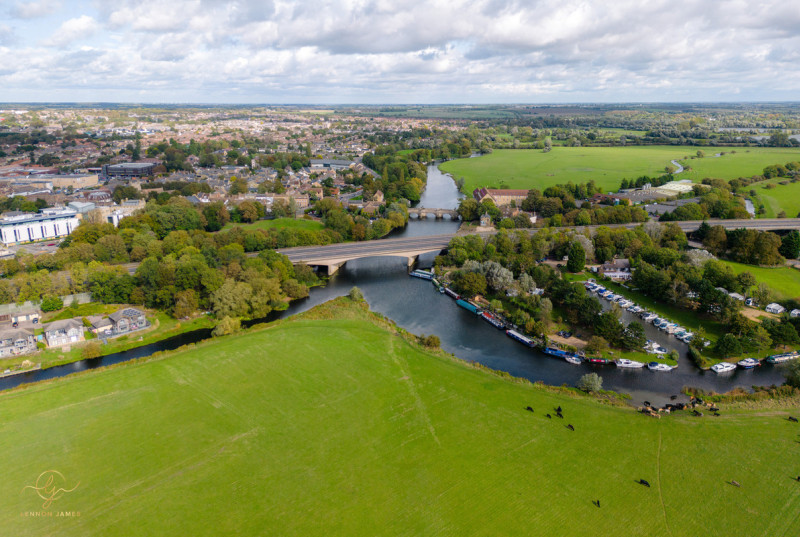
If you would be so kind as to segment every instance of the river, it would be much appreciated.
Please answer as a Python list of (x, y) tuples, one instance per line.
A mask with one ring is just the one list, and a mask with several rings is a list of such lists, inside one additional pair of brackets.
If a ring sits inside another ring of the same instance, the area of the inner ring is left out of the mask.
[[(287, 311), (273, 313), (267, 320), (288, 317), (338, 296), (346, 295), (353, 286), (358, 286), (372, 309), (395, 321), (398, 325), (415, 334), (435, 334), (440, 338), (443, 349), (464, 360), (478, 362), (491, 368), (506, 371), (513, 375), (554, 385), (574, 385), (583, 374), (596, 371), (603, 379), (604, 388), (632, 394), (634, 405), (646, 399), (656, 404), (668, 403), (670, 395), (678, 394), (683, 386), (692, 386), (714, 391), (727, 391), (736, 387), (749, 389), (753, 385), (782, 384), (783, 377), (778, 367), (767, 365), (748, 371), (740, 370), (724, 375), (699, 370), (688, 358), (685, 345), (649, 325), (645, 326), (647, 336), (666, 347), (680, 351), (679, 367), (670, 372), (652, 372), (646, 369), (619, 369), (614, 366), (571, 365), (523, 346), (469, 312), (456, 306), (453, 300), (437, 292), (430, 282), (408, 277), (405, 258), (385, 257), (350, 261), (333, 276), (325, 287), (313, 288), (309, 298), (293, 302)], [(96, 359), (0, 379), (0, 390), (24, 383), (47, 379), (144, 356), (208, 338), (210, 330), (199, 330), (139, 348)], [(434, 167), (429, 167), (428, 188), (417, 206), (432, 208), (454, 208), (457, 204), (455, 184)], [(429, 220), (411, 220), (406, 229), (392, 236), (418, 236), (438, 234), (457, 230), (459, 222)], [(420, 257), (419, 266), (430, 266), (435, 256), (431, 254)], [(623, 312), (624, 320), (632, 320), (631, 314)]]

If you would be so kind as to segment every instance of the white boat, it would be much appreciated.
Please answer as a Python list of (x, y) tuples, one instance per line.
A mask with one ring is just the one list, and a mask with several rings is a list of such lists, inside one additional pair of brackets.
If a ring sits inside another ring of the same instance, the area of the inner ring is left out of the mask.
[(723, 362), (719, 362), (721, 363), (715, 364), (710, 369), (716, 373), (721, 373), (728, 372), (732, 371), (736, 369), (736, 365), (731, 363)]
[(666, 364), (655, 362), (651, 362), (648, 364), (648, 368), (652, 371), (670, 371), (674, 368), (673, 367)]
[(578, 357), (574, 355), (570, 354), (568, 354), (564, 356), (565, 361), (566, 361), (571, 364), (578, 365), (582, 364), (582, 360)]
[(741, 360), (736, 364), (743, 369), (751, 369), (757, 366), (760, 366), (761, 364), (759, 360), (752, 358), (746, 358)]
[(645, 366), (645, 363), (627, 359), (618, 359), (614, 361), (618, 367), (625, 368), (641, 368)]

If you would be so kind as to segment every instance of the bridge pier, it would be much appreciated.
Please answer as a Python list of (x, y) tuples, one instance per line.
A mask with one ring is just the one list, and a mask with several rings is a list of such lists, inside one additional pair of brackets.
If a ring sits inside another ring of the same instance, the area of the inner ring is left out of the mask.
[(324, 265), (326, 268), (328, 277), (329, 276), (331, 276), (337, 272), (346, 262), (339, 262), (341, 263), (336, 263), (332, 264)]
[(414, 266), (418, 259), (418, 255), (413, 255), (415, 256), (408, 256), (407, 259), (408, 267), (410, 268)]

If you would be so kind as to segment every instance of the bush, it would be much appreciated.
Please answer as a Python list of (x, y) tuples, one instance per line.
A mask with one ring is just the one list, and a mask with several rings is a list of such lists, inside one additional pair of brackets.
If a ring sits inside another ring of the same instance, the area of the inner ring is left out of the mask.
[(364, 298), (361, 290), (356, 286), (355, 286), (349, 291), (348, 296), (352, 301), (357, 302), (363, 302)]
[(225, 316), (217, 325), (212, 331), (212, 335), (216, 337), (231, 334), (239, 331), (241, 327), (240, 319), (231, 317)]
[(599, 392), (602, 388), (602, 378), (595, 373), (590, 373), (582, 376), (579, 380), (577, 384), (577, 388), (588, 393), (591, 392)]
[(786, 379), (786, 384), (795, 388), (800, 389), (800, 362), (794, 361), (785, 366), (784, 374)]
[(42, 299), (40, 306), (41, 310), (45, 312), (55, 311), (63, 308), (64, 304), (61, 298), (57, 296), (48, 295)]
[(100, 357), (102, 354), (102, 344), (98, 341), (91, 341), (83, 348), (82, 353), (82, 357), (85, 359), (90, 359)]
[(584, 350), (587, 354), (592, 355), (600, 355), (609, 348), (608, 342), (603, 338), (599, 336), (592, 336), (588, 342)]
[(434, 348), (440, 348), (440, 339), (437, 335), (433, 335), (425, 336), (423, 335), (419, 337), (421, 342), (425, 347)]

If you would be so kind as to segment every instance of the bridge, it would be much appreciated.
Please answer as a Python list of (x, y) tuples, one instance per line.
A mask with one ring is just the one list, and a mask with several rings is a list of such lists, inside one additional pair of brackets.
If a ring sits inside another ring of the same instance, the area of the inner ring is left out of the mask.
[(408, 210), (409, 216), (417, 216), (418, 219), (425, 219), (431, 214), (435, 215), (435, 219), (439, 220), (443, 219), (445, 215), (449, 215), (451, 220), (459, 220), (460, 216), (457, 210), (452, 209), (432, 208), (409, 208)]
[[(310, 266), (325, 267), (329, 275), (333, 274), (349, 260), (371, 257), (390, 256), (407, 258), (409, 266), (413, 265), (419, 255), (434, 252), (438, 253), (446, 249), (450, 240), (458, 233), (448, 233), (439, 235), (376, 240), (352, 243), (343, 243), (320, 246), (299, 247), (278, 249), (277, 251), (287, 256), (292, 263), (304, 263)], [(788, 219), (707, 220), (708, 225), (721, 225), (728, 229), (756, 229), (762, 231), (800, 230), (800, 218)], [(581, 232), (585, 230), (593, 232), (600, 227), (633, 229), (642, 223), (630, 223), (628, 224), (613, 224), (605, 226), (580, 226), (555, 228), (566, 231), (571, 230)], [(685, 232), (697, 231), (703, 221), (674, 222)], [(528, 233), (537, 233), (541, 228), (527, 229)], [(486, 237), (493, 235), (495, 231), (480, 233)]]
[(408, 238), (384, 239), (354, 243), (343, 243), (320, 246), (300, 247), (279, 249), (275, 251), (287, 256), (293, 264), (304, 263), (310, 266), (325, 267), (328, 275), (332, 275), (349, 260), (371, 257), (379, 257), (386, 256), (407, 258), (409, 267), (414, 264), (419, 255), (432, 252), (439, 253), (447, 247), (454, 234), (448, 234)]

